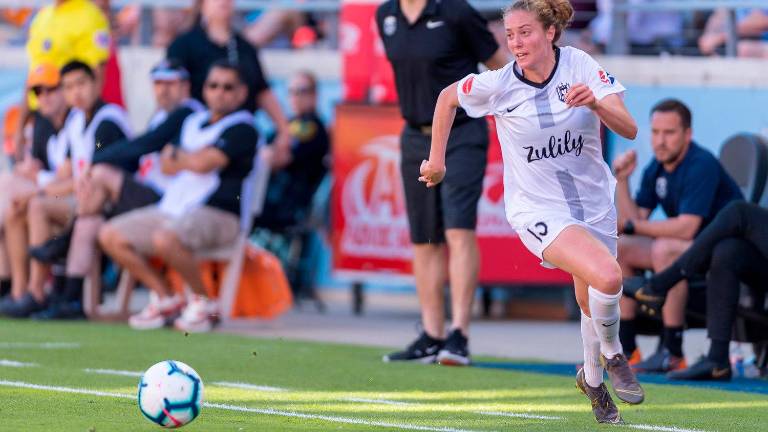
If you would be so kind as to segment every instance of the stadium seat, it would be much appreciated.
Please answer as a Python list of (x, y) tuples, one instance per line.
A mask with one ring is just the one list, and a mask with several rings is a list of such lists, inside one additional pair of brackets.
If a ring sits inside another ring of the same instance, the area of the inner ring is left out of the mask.
[(742, 133), (729, 138), (723, 144), (720, 151), (720, 161), (726, 170), (735, 180), (740, 187), (746, 199), (753, 203), (759, 203), (768, 198), (764, 196), (766, 181), (768, 174), (768, 140), (755, 134)]

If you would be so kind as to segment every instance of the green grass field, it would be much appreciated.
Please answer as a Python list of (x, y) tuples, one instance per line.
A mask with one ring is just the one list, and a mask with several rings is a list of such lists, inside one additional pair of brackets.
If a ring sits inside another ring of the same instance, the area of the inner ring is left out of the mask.
[[(595, 424), (587, 399), (576, 391), (573, 378), (551, 375), (476, 368), (455, 368), (410, 364), (383, 364), (379, 360), (385, 349), (281, 340), (254, 339), (220, 334), (186, 335), (171, 331), (135, 332), (125, 326), (84, 323), (41, 323), (0, 320), (0, 431), (148, 431), (161, 429), (140, 416), (135, 397), (138, 379), (134, 374), (163, 359), (181, 360), (196, 369), (205, 383), (205, 406), (200, 417), (183, 429), (190, 431), (329, 431), (412, 430), (435, 431), (587, 431), (613, 428)], [(768, 431), (768, 396), (679, 386), (646, 385), (647, 399), (643, 406), (619, 406), (628, 425), (622, 429), (671, 431)]]

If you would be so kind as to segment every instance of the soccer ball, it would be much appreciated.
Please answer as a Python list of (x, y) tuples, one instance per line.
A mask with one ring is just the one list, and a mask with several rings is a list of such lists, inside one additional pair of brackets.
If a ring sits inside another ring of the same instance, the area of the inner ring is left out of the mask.
[(142, 414), (151, 421), (166, 428), (177, 428), (193, 421), (200, 413), (203, 401), (203, 384), (198, 374), (189, 366), (181, 362), (172, 360), (167, 360), (158, 363), (149, 368), (140, 379), (138, 390), (138, 404)]

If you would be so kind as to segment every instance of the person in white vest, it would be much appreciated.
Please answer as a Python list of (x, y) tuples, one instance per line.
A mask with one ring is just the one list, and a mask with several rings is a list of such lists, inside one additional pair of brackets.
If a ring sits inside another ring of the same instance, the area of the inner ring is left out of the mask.
[[(128, 324), (137, 329), (159, 328), (169, 323), (181, 312), (181, 316), (173, 321), (175, 327), (181, 331), (202, 332), (211, 329), (218, 311), (216, 303), (208, 298), (195, 257), (196, 252), (225, 246), (235, 241), (240, 229), (240, 199), (243, 183), (253, 168), (258, 136), (253, 124), (253, 116), (249, 111), (240, 109), (248, 93), (243, 74), (236, 64), (218, 60), (212, 65), (204, 85), (204, 98), (209, 110), (191, 115), (185, 120), (178, 136), (162, 150), (160, 162), (164, 173), (175, 176), (158, 204), (138, 209), (115, 218), (101, 228), (99, 238), (102, 249), (151, 291), (150, 302), (141, 312), (131, 317)], [(157, 256), (180, 274), (193, 293), (188, 299), (173, 292), (161, 274), (148, 264), (149, 256)]]
[(91, 66), (79, 61), (73, 61), (63, 66), (60, 72), (62, 86), (66, 102), (71, 108), (64, 125), (60, 138), (64, 139), (71, 172), (66, 178), (26, 196), (28, 201), (26, 213), (15, 212), (6, 218), (6, 236), (13, 277), (23, 284), (28, 280), (25, 294), (19, 300), (0, 309), (0, 313), (14, 317), (26, 317), (45, 308), (47, 303), (44, 286), (49, 276), (49, 265), (33, 260), (27, 270), (28, 254), (28, 245), (41, 245), (57, 232), (64, 232), (71, 226), (76, 213), (76, 203), (74, 195), (76, 182), (90, 165), (93, 154), (124, 138), (131, 136), (127, 114), (121, 107), (103, 102), (100, 97), (100, 84)]
[[(71, 236), (61, 236), (53, 238), (41, 246), (29, 249), (31, 256), (38, 261), (52, 263), (66, 259), (66, 269), (64, 278), (55, 278), (53, 293), (47, 309), (32, 315), (36, 319), (74, 319), (83, 317), (82, 295), (85, 276), (91, 272), (93, 264), (98, 257), (97, 237), (99, 229), (107, 219), (157, 202), (173, 177), (161, 173), (159, 151), (180, 130), (183, 120), (191, 114), (206, 109), (201, 103), (190, 97), (189, 74), (177, 61), (163, 60), (150, 71), (157, 109), (149, 122), (147, 132), (132, 140), (124, 140), (93, 156), (93, 167), (80, 178), (77, 190), (77, 215)], [(144, 153), (139, 155), (136, 150), (140, 150)]]
[[(61, 90), (59, 69), (51, 63), (43, 63), (33, 69), (28, 76), (28, 83), (33, 92), (37, 95), (38, 109), (31, 114), (31, 124), (26, 128), (22, 142), (25, 148), (23, 159), (16, 164), (11, 171), (0, 176), (0, 221), (4, 220), (8, 211), (26, 214), (26, 197), (31, 197), (38, 188), (44, 188), (57, 177), (57, 168), (63, 165), (65, 158), (64, 141), (58, 138), (69, 110)], [(10, 265), (6, 251), (4, 228), (0, 222), (0, 297), (4, 297), (1, 303), (6, 304), (22, 298), (27, 286), (17, 279), (15, 287), (12, 283)]]

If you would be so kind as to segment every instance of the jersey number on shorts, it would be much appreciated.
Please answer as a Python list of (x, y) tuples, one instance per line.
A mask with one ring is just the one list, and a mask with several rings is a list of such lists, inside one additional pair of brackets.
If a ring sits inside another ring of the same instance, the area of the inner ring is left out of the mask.
[(538, 222), (534, 225), (535, 231), (530, 228), (526, 228), (528, 232), (541, 242), (543, 242), (542, 238), (548, 234), (548, 229), (547, 225), (543, 222)]

